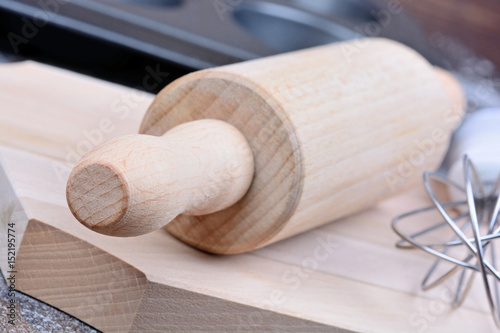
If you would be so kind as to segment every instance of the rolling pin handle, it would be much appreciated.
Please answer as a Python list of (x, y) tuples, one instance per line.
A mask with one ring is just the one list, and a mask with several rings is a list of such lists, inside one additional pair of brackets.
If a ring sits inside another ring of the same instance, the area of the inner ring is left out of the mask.
[(144, 234), (161, 228), (180, 214), (195, 215), (205, 215), (227, 208), (242, 198), (247, 191), (253, 178), (254, 166), (252, 151), (245, 138), (234, 126), (219, 120), (206, 119), (189, 122), (175, 127), (160, 137), (145, 135), (132, 135), (113, 140), (98, 147), (83, 157), (69, 177), (66, 194), (69, 207), (76, 218), (85, 226), (99, 233), (116, 236), (134, 236)]

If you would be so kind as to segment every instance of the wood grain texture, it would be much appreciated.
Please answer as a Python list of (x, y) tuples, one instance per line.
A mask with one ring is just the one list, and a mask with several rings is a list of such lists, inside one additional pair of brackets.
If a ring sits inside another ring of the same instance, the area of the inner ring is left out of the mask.
[[(18, 283), (20, 290), (43, 300), (107, 332), (384, 332), (494, 332), (495, 328), (487, 309), (480, 283), (462, 307), (453, 310), (442, 297), (450, 290), (445, 287), (426, 294), (419, 290), (419, 279), (433, 260), (421, 253), (399, 251), (393, 247), (397, 237), (390, 229), (390, 220), (395, 214), (428, 204), (426, 197), (419, 191), (399, 195), (363, 212), (250, 253), (232, 256), (209, 255), (184, 244), (163, 230), (128, 239), (106, 236), (90, 231), (75, 220), (65, 202), (65, 183), (69, 173), (60, 173), (60, 166), (66, 164), (67, 146), (76, 147), (87, 138), (78, 126), (90, 131), (104, 118), (112, 119), (118, 128), (106, 137), (134, 133), (146, 109), (135, 105), (126, 119), (115, 118), (111, 102), (133, 94), (131, 90), (34, 63), (0, 65), (0, 126), (10, 131), (0, 131), (0, 179), (2, 183), (0, 212), (2, 227), (10, 221), (5, 200), (19, 203), (16, 215), (16, 233), (26, 229), (17, 257)], [(77, 107), (74, 112), (64, 112), (64, 106), (52, 121), (44, 120), (70, 101), (87, 101), (91, 107), (85, 111)], [(18, 97), (31, 93), (39, 95), (30, 100), (13, 97), (12, 81), (22, 86), (23, 79), (27, 88)], [(72, 87), (54, 97), (52, 87), (55, 85)], [(41, 121), (26, 122), (26, 114)], [(143, 103), (148, 104), (153, 97), (145, 96)]]
[[(424, 170), (434, 169), (440, 164), (446, 150), (452, 129), (460, 122), (464, 98), (459, 86), (452, 78), (441, 80), (432, 67), (420, 55), (398, 43), (381, 39), (367, 39), (335, 44), (197, 72), (179, 79), (168, 86), (159, 94), (146, 114), (140, 129), (140, 133), (161, 135), (176, 125), (197, 119), (212, 118), (223, 120), (238, 128), (248, 140), (255, 156), (255, 176), (248, 192), (237, 204), (218, 212), (202, 216), (180, 215), (166, 227), (169, 232), (191, 245), (209, 252), (229, 254), (250, 251), (364, 209), (384, 198), (414, 186)], [(410, 172), (401, 172), (403, 164), (410, 164)], [(443, 81), (455, 87), (445, 90)], [(421, 145), (430, 146), (423, 152)]]
[(69, 207), (77, 219), (88, 228), (101, 233), (116, 236), (136, 236), (159, 229), (181, 214), (190, 215), (205, 215), (230, 207), (244, 196), (251, 183), (254, 173), (254, 164), (252, 151), (243, 135), (234, 127), (225, 122), (212, 119), (204, 119), (179, 125), (160, 137), (145, 135), (132, 135), (116, 139), (101, 145), (83, 157), (73, 170), (68, 181), (66, 193)]

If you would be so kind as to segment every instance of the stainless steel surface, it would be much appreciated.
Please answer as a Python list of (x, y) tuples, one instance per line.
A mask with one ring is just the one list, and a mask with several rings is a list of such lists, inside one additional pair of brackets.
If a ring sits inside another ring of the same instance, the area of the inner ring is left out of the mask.
[[(60, 4), (51, 8), (42, 8), (37, 0), (3, 0), (0, 4), (0, 10), (15, 13), (31, 20), (42, 17), (46, 24), (73, 31), (195, 69), (199, 69), (242, 61), (288, 51), (359, 37), (365, 35), (392, 38), (407, 44), (426, 56), (431, 57), (425, 37), (407, 14), (400, 8), (391, 14), (388, 3), (378, 0), (318, 1), (280, 0), (257, 1), (225, 0), (202, 1), (196, 0), (150, 0), (146, 1), (132, 0), (89, 0), (53, 1)], [(19, 21), (11, 23), (10, 28), (19, 30)], [(38, 43), (33, 37), (32, 43)]]

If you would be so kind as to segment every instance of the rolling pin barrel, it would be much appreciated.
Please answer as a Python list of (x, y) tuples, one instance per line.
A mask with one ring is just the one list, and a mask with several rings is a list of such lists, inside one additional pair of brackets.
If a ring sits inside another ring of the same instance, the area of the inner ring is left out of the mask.
[(464, 96), (459, 84), (449, 73), (435, 69), (416, 52), (398, 43), (382, 39), (367, 39), (363, 41), (339, 43), (192, 73), (173, 82), (162, 90), (147, 111), (140, 128), (141, 135), (117, 139), (98, 148), (84, 157), (70, 176), (67, 189), (68, 203), (75, 216), (87, 227), (108, 235), (134, 236), (165, 226), (167, 230), (182, 241), (205, 251), (217, 253), (239, 253), (255, 249), (364, 209), (384, 198), (416, 185), (423, 171), (436, 168), (445, 154), (452, 131), (460, 121), (464, 106)]

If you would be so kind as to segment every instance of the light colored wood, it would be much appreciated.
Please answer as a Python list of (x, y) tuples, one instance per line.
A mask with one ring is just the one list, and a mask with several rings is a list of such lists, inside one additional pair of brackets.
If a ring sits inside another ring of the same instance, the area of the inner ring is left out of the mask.
[(247, 192), (253, 177), (254, 167), (252, 151), (243, 135), (234, 127), (225, 122), (209, 119), (189, 122), (176, 126), (161, 137), (146, 135), (132, 135), (116, 139), (101, 145), (83, 157), (71, 173), (67, 187), (67, 197), (69, 208), (78, 220), (87, 227), (97, 232), (117, 236), (135, 236), (158, 230), (180, 214), (193, 215), (209, 214), (233, 205)]
[[(135, 223), (146, 225), (121, 229), (116, 235), (135, 235), (138, 229), (149, 231), (176, 216), (165, 228), (183, 241), (205, 251), (223, 254), (246, 252), (311, 229), (369, 207), (380, 200), (416, 185), (424, 170), (435, 169), (443, 158), (452, 131), (462, 118), (464, 96), (457, 81), (442, 70), (437, 72), (419, 54), (396, 42), (380, 39), (366, 39), (315, 48), (193, 73), (179, 79), (168, 86), (159, 94), (146, 114), (140, 129), (143, 134), (162, 135), (180, 124), (198, 119), (211, 118), (223, 120), (240, 130), (254, 152), (255, 175), (248, 191), (237, 203), (224, 209), (214, 209), (208, 214), (179, 214), (183, 208), (152, 211), (157, 207), (168, 207), (168, 199), (144, 211), (146, 219), (138, 214), (127, 215), (127, 227)], [(90, 209), (105, 207), (103, 211), (90, 211), (87, 216), (107, 218), (126, 205), (111, 194), (98, 198), (104, 201)], [(74, 193), (89, 192), (94, 181), (90, 180)], [(179, 164), (179, 182), (184, 178), (181, 174), (185, 169)], [(91, 191), (90, 197), (101, 195), (101, 190)], [(153, 199), (147, 190), (148, 204)], [(147, 176), (145, 172), (130, 179)], [(164, 192), (160, 190), (156, 193), (161, 199)], [(71, 180), (70, 190), (77, 184)]]
[(451, 102), (450, 108), (444, 113), (447, 121), (452, 128), (457, 128), (461, 122), (463, 118), (467, 105), (467, 100), (463, 90), (460, 84), (458, 83), (456, 78), (449, 72), (445, 70), (438, 67), (434, 67), (435, 73), (445, 90)]
[[(113, 102), (136, 93), (131, 90), (43, 65), (28, 63), (0, 65), (0, 143), (0, 212), (2, 228), (10, 221), (15, 221), (20, 246), (16, 260), (17, 282), (19, 289), (67, 312), (106, 332), (371, 332), (379, 333), (424, 332), (454, 333), (459, 332), (496, 332), (481, 289), (471, 294), (462, 307), (453, 310), (446, 302), (450, 286), (443, 286), (429, 293), (419, 291), (419, 282), (432, 262), (431, 258), (417, 251), (401, 251), (394, 247), (397, 237), (390, 229), (390, 221), (394, 215), (429, 203), (423, 192), (415, 191), (395, 196), (363, 212), (249, 253), (232, 256), (218, 256), (204, 253), (182, 243), (162, 229), (143, 236), (126, 239), (102, 235), (89, 230), (77, 222), (66, 205), (65, 186), (69, 173), (61, 173), (68, 150), (89, 139), (80, 128), (90, 131), (105, 117), (117, 125), (115, 131), (105, 134), (108, 138), (134, 133), (152, 96), (144, 96), (142, 108), (137, 103), (126, 119), (119, 119), (111, 106)], [(76, 102), (74, 112), (67, 112), (64, 107)], [(63, 94), (54, 94), (53, 86), (60, 88)], [(77, 106), (85, 100), (89, 109)], [(1, 262), (4, 273), (6, 262), (2, 256)], [(30, 114), (34, 121), (25, 121)], [(5, 254), (3, 241), (1, 255)]]

